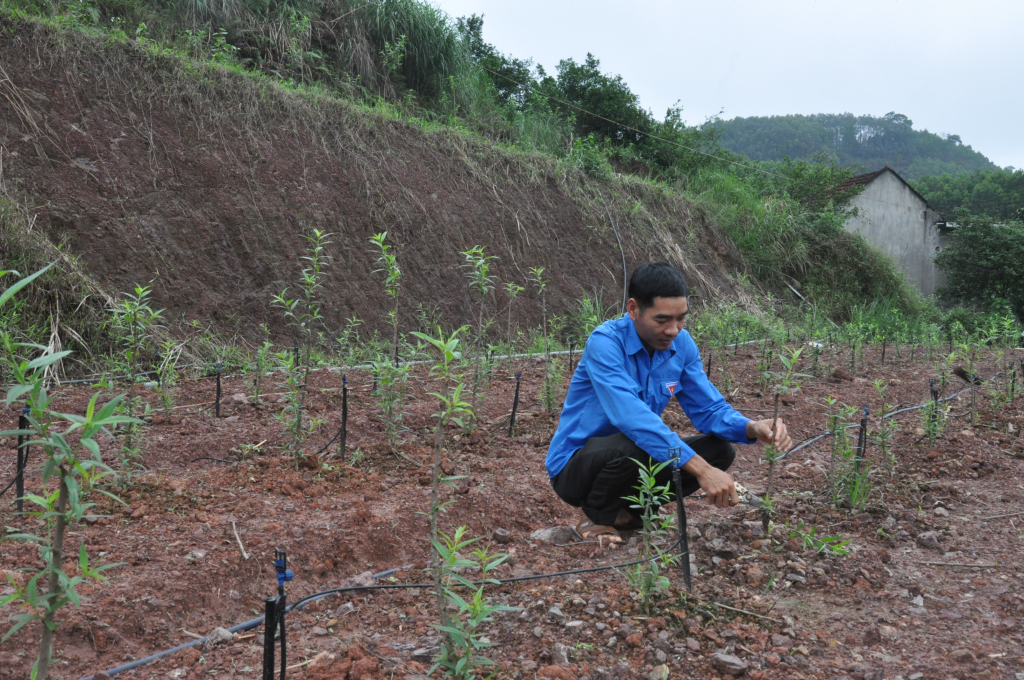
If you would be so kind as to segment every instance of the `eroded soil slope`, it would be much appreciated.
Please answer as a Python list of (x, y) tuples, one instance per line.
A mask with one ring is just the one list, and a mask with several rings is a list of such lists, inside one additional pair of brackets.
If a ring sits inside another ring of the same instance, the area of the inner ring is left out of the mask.
[[(337, 100), (285, 91), (270, 81), (184, 61), (133, 43), (106, 43), (6, 17), (0, 19), (0, 62), (7, 75), (0, 88), (0, 147), (3, 151), (3, 188), (32, 208), (37, 223), (54, 242), (66, 243), (108, 292), (128, 291), (135, 283), (152, 284), (156, 302), (171, 318), (212, 319), (221, 328), (252, 334), (261, 322), (281, 331), (283, 317), (270, 308), (271, 297), (296, 280), (306, 242), (300, 236), (315, 228), (334, 234), (329, 253), (334, 259), (323, 295), (331, 334), (352, 314), (373, 326), (384, 324), (383, 298), (368, 237), (387, 230), (403, 268), (402, 315), (408, 320), (420, 304), (441, 311), (447, 324), (476, 318), (459, 252), (479, 244), (498, 257), (493, 269), (498, 279), (526, 285), (531, 267), (545, 267), (551, 311), (564, 313), (584, 293), (604, 289), (607, 303), (617, 301), (622, 283), (620, 254), (596, 186), (581, 174), (561, 169), (548, 159), (503, 150), (463, 134), (411, 124)], [(629, 266), (653, 256), (680, 264), (705, 299), (733, 291), (726, 273), (742, 267), (735, 250), (682, 199), (631, 179), (600, 184), (619, 230)], [(513, 307), (513, 315), (535, 326), (541, 319), (532, 289)], [(509, 301), (499, 286), (492, 306), (503, 310)]]

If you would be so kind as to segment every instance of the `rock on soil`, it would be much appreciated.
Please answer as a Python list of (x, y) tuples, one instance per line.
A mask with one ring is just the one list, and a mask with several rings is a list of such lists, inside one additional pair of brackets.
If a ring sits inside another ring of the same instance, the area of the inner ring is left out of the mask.
[(557, 526), (536, 530), (530, 534), (530, 539), (534, 541), (538, 541), (549, 544), (565, 544), (573, 541), (575, 537), (575, 531), (571, 527), (561, 526)]
[(668, 666), (663, 664), (656, 667), (650, 672), (648, 676), (649, 680), (668, 680), (669, 676), (669, 670)]
[(217, 627), (207, 637), (202, 645), (204, 649), (211, 649), (222, 643), (233, 641), (234, 635), (226, 629), (221, 627)]
[(916, 541), (919, 546), (926, 549), (934, 550), (938, 549), (938, 539), (939, 535), (938, 532), (932, 531), (926, 531), (928, 532), (923, 532), (917, 536)]
[(552, 680), (576, 680), (576, 675), (564, 668), (555, 665), (551, 665), (541, 669), (537, 674), (537, 678), (548, 678)]
[(748, 668), (746, 663), (736, 656), (722, 653), (716, 653), (711, 658), (711, 664), (713, 668), (726, 675), (734, 677), (739, 677), (745, 674)]

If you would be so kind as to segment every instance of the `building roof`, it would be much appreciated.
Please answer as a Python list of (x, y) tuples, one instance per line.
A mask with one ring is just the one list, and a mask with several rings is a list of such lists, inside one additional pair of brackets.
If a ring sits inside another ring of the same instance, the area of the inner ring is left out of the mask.
[(857, 186), (866, 186), (886, 172), (890, 172), (900, 180), (911, 192), (924, 202), (928, 209), (938, 212), (928, 204), (928, 201), (917, 191), (897, 172), (888, 165), (879, 170), (854, 176), (841, 183), (838, 187), (839, 191)]
[(839, 185), (839, 189), (845, 189), (854, 186), (867, 185), (887, 170), (892, 170), (888, 165), (879, 170), (854, 176), (846, 180)]

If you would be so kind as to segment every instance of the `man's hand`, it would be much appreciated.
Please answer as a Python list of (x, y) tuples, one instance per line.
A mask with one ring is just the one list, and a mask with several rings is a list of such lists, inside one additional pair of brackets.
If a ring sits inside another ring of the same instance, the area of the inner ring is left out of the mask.
[(749, 439), (756, 439), (760, 442), (767, 445), (772, 444), (778, 449), (782, 451), (788, 451), (792, 446), (792, 440), (788, 433), (788, 428), (781, 418), (777, 418), (774, 440), (772, 436), (772, 419), (768, 419), (756, 421), (749, 421), (746, 427), (746, 433)]
[(722, 508), (733, 506), (739, 503), (739, 497), (732, 476), (728, 473), (712, 466), (698, 455), (695, 455), (681, 468), (696, 478), (702, 490), (704, 490), (710, 503)]

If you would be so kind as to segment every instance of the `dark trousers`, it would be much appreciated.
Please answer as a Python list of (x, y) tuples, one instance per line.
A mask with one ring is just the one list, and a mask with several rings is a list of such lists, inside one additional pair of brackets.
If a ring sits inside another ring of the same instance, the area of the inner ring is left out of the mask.
[[(551, 481), (556, 494), (568, 504), (580, 509), (596, 525), (613, 525), (621, 508), (629, 509), (630, 503), (622, 497), (636, 495), (640, 476), (636, 460), (649, 466), (653, 459), (622, 433), (609, 436), (590, 438), (581, 449), (577, 450), (563, 469)], [(732, 444), (714, 435), (705, 434), (684, 438), (686, 443), (709, 464), (722, 470), (727, 470), (735, 459), (735, 450)], [(698, 480), (684, 470), (682, 474), (682, 494), (687, 497), (699, 488)], [(672, 471), (669, 465), (655, 476), (659, 485), (672, 484)], [(671, 486), (673, 497), (676, 490)]]

